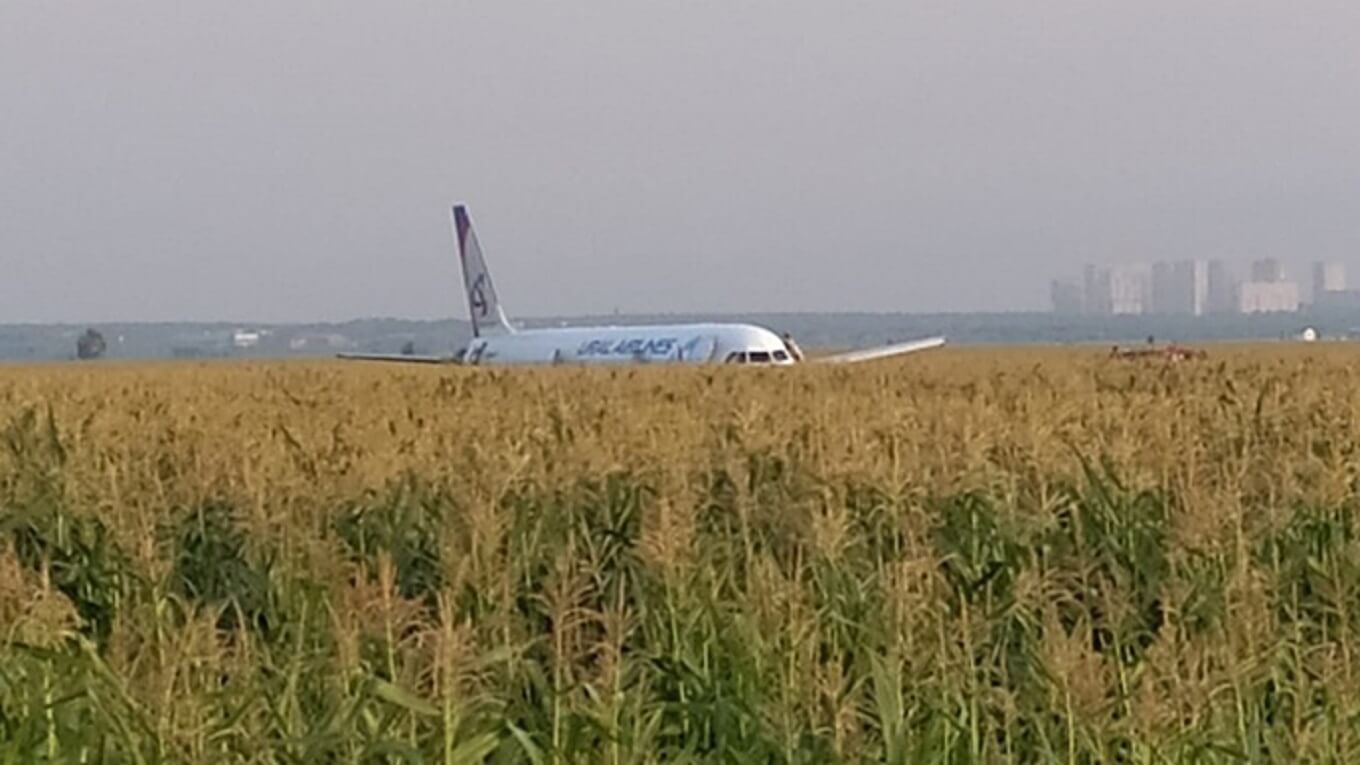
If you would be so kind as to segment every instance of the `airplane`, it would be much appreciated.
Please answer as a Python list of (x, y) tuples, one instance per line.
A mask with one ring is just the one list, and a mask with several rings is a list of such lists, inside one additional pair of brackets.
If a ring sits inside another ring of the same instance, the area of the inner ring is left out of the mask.
[[(459, 250), (473, 337), (467, 347), (450, 356), (397, 354), (339, 353), (342, 359), (442, 364), (488, 365), (503, 364), (563, 364), (612, 365), (636, 363), (724, 363), (786, 366), (805, 360), (801, 350), (789, 335), (782, 336), (765, 327), (741, 323), (690, 323), (625, 326), (595, 326), (531, 329), (517, 329), (511, 324), (500, 301), (464, 204), (452, 207), (453, 228)], [(940, 347), (946, 342), (944, 337), (934, 337), (810, 359), (820, 363), (856, 363)]]

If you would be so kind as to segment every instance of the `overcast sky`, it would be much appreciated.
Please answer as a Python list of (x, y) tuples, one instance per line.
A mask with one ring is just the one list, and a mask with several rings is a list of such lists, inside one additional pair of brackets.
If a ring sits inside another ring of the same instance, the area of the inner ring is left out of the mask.
[(439, 2), (94, 0), (0, 0), (0, 322), (214, 319), (315, 320), (381, 315), (421, 318), (465, 315), (446, 208), (455, 199), (467, 202), (501, 295), (512, 315), (791, 310), (1025, 310), (1046, 308), (1049, 277), (1076, 273), (1082, 263), (1206, 256), (1240, 260), (1271, 254), (1300, 265), (1316, 257), (1344, 260), (1360, 283), (1360, 4), (1352, 0), (1095, 0), (882, 0), (632, 0)]

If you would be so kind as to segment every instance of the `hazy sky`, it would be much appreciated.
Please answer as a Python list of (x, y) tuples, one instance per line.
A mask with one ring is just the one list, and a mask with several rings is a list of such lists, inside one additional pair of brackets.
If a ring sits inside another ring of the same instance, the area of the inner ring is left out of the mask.
[(1081, 263), (1200, 256), (1344, 259), (1360, 283), (1360, 4), (1352, 0), (1072, 0), (818, 0), (632, 0), (439, 2), (96, 0), (0, 0), (0, 322), (207, 319), (294, 320), (465, 315), (446, 206), (467, 201), (502, 297), (512, 314), (757, 310), (914, 311), (1045, 308), (1049, 277), (1076, 272)]

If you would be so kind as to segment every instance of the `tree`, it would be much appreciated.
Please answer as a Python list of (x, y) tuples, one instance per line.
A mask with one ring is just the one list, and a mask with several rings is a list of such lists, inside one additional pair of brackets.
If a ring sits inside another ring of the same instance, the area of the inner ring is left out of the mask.
[(107, 345), (103, 335), (91, 327), (77, 340), (77, 358), (84, 360), (98, 359), (106, 352)]
[(414, 341), (407, 341), (401, 349), (401, 354), (409, 356), (415, 355), (416, 349)]

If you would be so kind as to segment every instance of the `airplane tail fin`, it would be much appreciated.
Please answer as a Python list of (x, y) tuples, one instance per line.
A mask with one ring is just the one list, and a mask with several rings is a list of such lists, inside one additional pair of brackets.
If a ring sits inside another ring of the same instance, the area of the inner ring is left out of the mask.
[(500, 303), (465, 206), (460, 204), (453, 207), (453, 215), (455, 234), (458, 245), (472, 326), (473, 336), (480, 336), (488, 330), (495, 331), (514, 332)]

